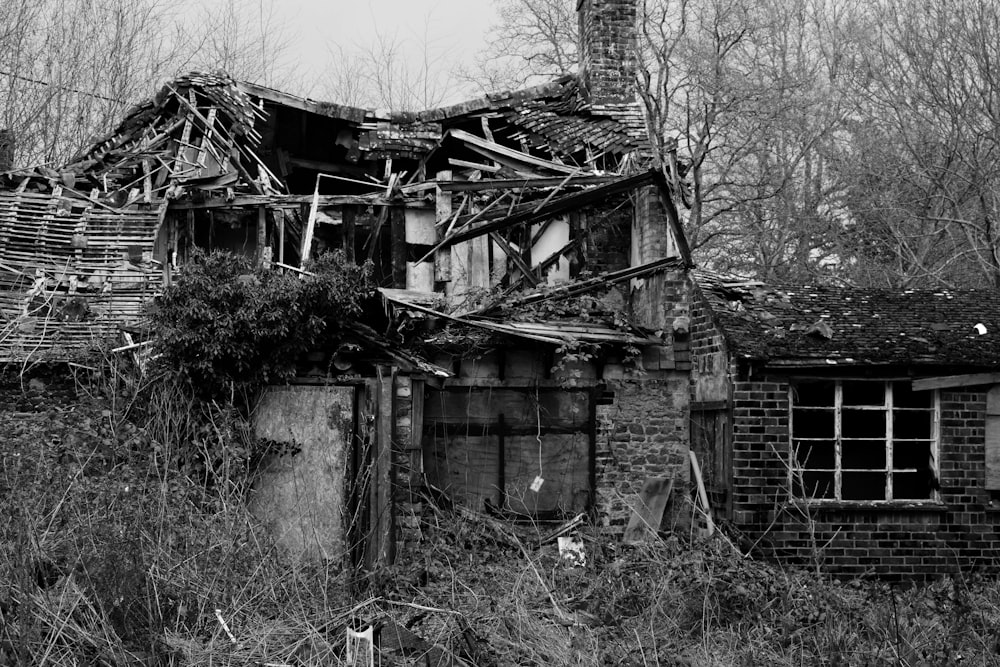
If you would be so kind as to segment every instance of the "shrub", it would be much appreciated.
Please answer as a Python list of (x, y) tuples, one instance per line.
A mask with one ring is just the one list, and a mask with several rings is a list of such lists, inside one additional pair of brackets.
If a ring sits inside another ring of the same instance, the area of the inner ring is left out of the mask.
[(300, 277), (255, 267), (249, 258), (228, 253), (197, 254), (175, 283), (167, 288), (151, 312), (157, 349), (162, 352), (164, 362), (181, 373), (202, 398), (231, 398), (235, 392), (289, 379), (295, 372), (296, 362), (305, 351), (337, 343), (346, 323), (360, 315), (366, 298), (373, 294), (370, 265), (358, 266), (346, 261), (341, 252), (322, 255), (309, 266), (312, 275)]

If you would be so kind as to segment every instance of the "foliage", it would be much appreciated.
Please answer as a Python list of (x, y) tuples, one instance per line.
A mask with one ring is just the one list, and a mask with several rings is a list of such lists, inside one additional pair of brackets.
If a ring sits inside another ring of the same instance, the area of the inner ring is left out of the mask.
[[(691, 541), (680, 524), (669, 537), (630, 547), (598, 528), (582, 528), (588, 563), (583, 568), (561, 561), (555, 543), (541, 541), (549, 526), (517, 526), (424, 504), (425, 511), (404, 518), (419, 539), (406, 545), (398, 563), (371, 580), (384, 583), (362, 593), (351, 586), (340, 558), (313, 565), (292, 561), (277, 550), (249, 511), (243, 495), (224, 485), (207, 489), (173, 463), (172, 444), (111, 409), (105, 399), (85, 398), (71, 402), (34, 391), (23, 400), (9, 384), (0, 398), (0, 428), (6, 436), (0, 456), (0, 664), (96, 665), (107, 664), (243, 665), (248, 664), (345, 665), (344, 628), (375, 623), (384, 638), (396, 627), (428, 640), (439, 657), (454, 653), (478, 665), (843, 665), (1000, 664), (994, 633), (1000, 621), (1000, 587), (995, 581), (956, 578), (903, 587), (868, 581), (841, 582), (821, 574), (785, 568), (748, 558), (724, 540)], [(384, 650), (381, 664), (411, 664), (421, 657)]]
[(299, 355), (318, 347), (334, 347), (351, 319), (361, 314), (365, 298), (371, 295), (370, 267), (351, 264), (338, 252), (320, 256), (309, 268), (313, 275), (300, 277), (254, 267), (248, 258), (226, 253), (197, 255), (172, 286), (167, 289), (152, 312), (156, 342), (167, 365), (178, 370), (203, 397), (231, 397), (236, 390), (248, 391), (267, 383), (284, 381), (293, 376)]

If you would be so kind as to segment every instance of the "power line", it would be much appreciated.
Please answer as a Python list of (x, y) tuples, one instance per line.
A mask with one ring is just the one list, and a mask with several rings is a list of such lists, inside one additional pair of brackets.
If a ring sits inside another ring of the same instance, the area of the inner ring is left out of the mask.
[(91, 97), (97, 99), (123, 104), (128, 103), (124, 100), (118, 99), (108, 97), (98, 94), (81, 90), (67, 86), (55, 85), (45, 81), (24, 76), (1, 70), (0, 75), (5, 75), (15, 79), (24, 81), (71, 92), (81, 95)]

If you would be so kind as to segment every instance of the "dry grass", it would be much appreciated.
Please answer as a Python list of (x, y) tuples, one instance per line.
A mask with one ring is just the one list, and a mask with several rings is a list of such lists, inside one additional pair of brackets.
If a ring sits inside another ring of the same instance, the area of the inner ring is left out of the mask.
[[(993, 581), (945, 580), (921, 587), (895, 588), (872, 582), (841, 583), (824, 576), (747, 560), (723, 541), (689, 544), (673, 538), (630, 548), (593, 529), (583, 529), (589, 563), (576, 568), (559, 558), (555, 544), (539, 542), (541, 529), (498, 524), (432, 507), (420, 518), (424, 540), (406, 551), (398, 564), (359, 583), (346, 576), (339, 563), (304, 565), (283, 557), (257, 526), (243, 503), (245, 460), (234, 461), (228, 482), (208, 487), (179, 453), (180, 436), (192, 437), (181, 395), (161, 395), (152, 406), (170, 416), (140, 429), (127, 418), (126, 408), (137, 403), (122, 396), (84, 399), (73, 404), (42, 403), (42, 411), (0, 412), (0, 665), (343, 665), (345, 627), (372, 624), (382, 629), (382, 664), (572, 665), (883, 665), (998, 664), (996, 629), (1000, 626), (1000, 587)], [(222, 411), (214, 424), (215, 437), (238, 438), (241, 432)]]

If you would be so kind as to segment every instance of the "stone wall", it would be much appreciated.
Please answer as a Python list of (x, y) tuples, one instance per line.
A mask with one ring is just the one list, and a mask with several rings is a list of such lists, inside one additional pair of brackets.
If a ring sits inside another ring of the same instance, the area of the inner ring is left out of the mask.
[(674, 500), (686, 489), (689, 472), (687, 447), (688, 439), (688, 393), (686, 372), (661, 372), (662, 379), (609, 381), (602, 395), (598, 398), (595, 473), (595, 504), (599, 524), (614, 534), (623, 533), (631, 514), (631, 504), (647, 477), (674, 477)]

